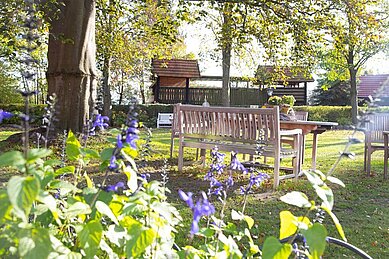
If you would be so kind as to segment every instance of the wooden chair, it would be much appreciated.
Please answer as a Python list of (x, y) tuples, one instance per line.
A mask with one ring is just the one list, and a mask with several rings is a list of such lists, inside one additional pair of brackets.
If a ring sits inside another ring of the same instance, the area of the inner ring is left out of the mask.
[(364, 170), (369, 176), (371, 172), (371, 156), (374, 151), (379, 150), (384, 150), (384, 138), (383, 131), (389, 131), (389, 113), (378, 113), (376, 114), (369, 115), (367, 124), (365, 122), (365, 136), (364, 159)]

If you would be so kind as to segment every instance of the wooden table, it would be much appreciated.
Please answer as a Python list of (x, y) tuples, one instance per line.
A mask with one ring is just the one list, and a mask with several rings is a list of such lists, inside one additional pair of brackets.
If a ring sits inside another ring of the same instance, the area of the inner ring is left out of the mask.
[(280, 121), (280, 125), (281, 129), (302, 129), (303, 134), (306, 135), (313, 132), (312, 158), (312, 169), (316, 171), (317, 146), (318, 140), (318, 134), (320, 134), (328, 130), (332, 129), (333, 126), (337, 126), (339, 124), (335, 122), (308, 121), (301, 121), (297, 120), (299, 121)]
[(388, 162), (389, 150), (388, 140), (389, 136), (389, 131), (383, 131), (384, 141), (384, 178), (387, 179)]

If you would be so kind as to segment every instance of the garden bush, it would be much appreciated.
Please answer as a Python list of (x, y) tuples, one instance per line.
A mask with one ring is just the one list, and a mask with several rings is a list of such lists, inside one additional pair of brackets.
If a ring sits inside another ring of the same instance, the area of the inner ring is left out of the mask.
[[(299, 111), (308, 111), (308, 119), (310, 120), (336, 122), (342, 127), (351, 125), (351, 106), (293, 106), (294, 110)], [(139, 121), (148, 127), (155, 128), (157, 119), (158, 113), (173, 113), (173, 104), (139, 104), (137, 108), (139, 116)], [(114, 105), (112, 109), (112, 125), (110, 126), (118, 127), (125, 123), (126, 118), (129, 107), (128, 105)], [(33, 119), (32, 124), (37, 126), (40, 122), (40, 119), (43, 117), (45, 105), (31, 105), (30, 113)], [(0, 104), (0, 109), (19, 114), (24, 112), (24, 105), (20, 104)], [(369, 110), (377, 112), (389, 112), (389, 106)], [(6, 122), (12, 124), (17, 123), (17, 118), (15, 117)], [(359, 107), (359, 110), (363, 111), (367, 109), (366, 107)]]

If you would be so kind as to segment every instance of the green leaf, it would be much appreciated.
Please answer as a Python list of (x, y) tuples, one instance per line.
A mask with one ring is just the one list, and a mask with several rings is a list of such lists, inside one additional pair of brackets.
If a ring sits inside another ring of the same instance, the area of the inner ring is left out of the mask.
[(332, 209), (334, 202), (334, 196), (332, 191), (327, 185), (319, 186), (315, 185), (313, 186), (318, 196), (322, 199), (325, 206), (332, 210)]
[(126, 175), (128, 180), (127, 181), (127, 185), (132, 192), (136, 191), (138, 187), (137, 174), (135, 170), (134, 170), (129, 166), (128, 166), (124, 168), (124, 172)]
[(341, 185), (339, 186), (345, 187), (345, 185), (340, 179), (330, 176), (328, 176), (327, 179), (329, 181), (336, 184)]
[(334, 213), (328, 208), (327, 207), (322, 205), (320, 208), (321, 208), (327, 212), (331, 217), (341, 237), (344, 241), (347, 241), (345, 234), (341, 225), (338, 219)]
[(326, 246), (326, 242), (327, 232), (325, 228), (322, 224), (316, 223), (315, 223), (307, 230), (302, 230), (301, 232), (304, 236), (306, 238), (310, 253), (313, 259), (320, 259), (322, 254), (323, 254)]
[(245, 214), (244, 218), (247, 224), (248, 224), (248, 228), (251, 229), (253, 227), (254, 223), (254, 219), (249, 216), (246, 216)]
[(56, 205), (56, 201), (53, 196), (52, 196), (45, 192), (41, 191), (38, 197), (37, 196), (37, 200), (46, 205), (46, 206), (51, 212), (58, 225), (61, 225), (61, 223), (59, 219), (59, 212)]
[(55, 189), (60, 189), (61, 195), (65, 195), (70, 192), (78, 192), (80, 191), (77, 187), (70, 183), (65, 181), (57, 180), (52, 180), (54, 181), (50, 182), (50, 188)]
[(126, 226), (127, 228), (129, 233), (131, 233), (130, 239), (127, 241), (126, 246), (126, 251), (127, 255), (131, 255), (131, 257), (135, 258), (143, 254), (146, 248), (151, 245), (154, 241), (157, 235), (157, 233), (152, 229), (145, 229), (139, 222), (135, 221), (128, 221), (127, 219), (127, 224), (129, 223), (130, 224)]
[(282, 259), (289, 258), (290, 255), (292, 251), (292, 247), (291, 245), (287, 243), (285, 244), (281, 244), (279, 240), (276, 238), (271, 236), (271, 237), (266, 238), (266, 239), (263, 246), (262, 255), (262, 259)]
[(280, 239), (283, 239), (292, 235), (296, 234), (297, 229), (296, 218), (290, 211), (281, 211), (280, 214)]
[(85, 158), (89, 159), (93, 158), (97, 159), (100, 158), (99, 153), (96, 151), (92, 149), (86, 148), (82, 148), (81, 150)]
[(0, 223), (6, 215), (9, 215), (9, 213), (12, 207), (6, 190), (0, 190)]
[(321, 185), (325, 183), (322, 180), (319, 175), (314, 172), (310, 171), (303, 171), (303, 172), (306, 176), (310, 183), (314, 185)]
[(15, 167), (21, 166), (25, 165), (26, 161), (24, 158), (23, 153), (19, 151), (9, 151), (11, 152), (7, 152), (1, 155), (0, 156), (0, 167), (10, 166)]
[(39, 228), (34, 228), (19, 232), (20, 236), (18, 250), (20, 257), (25, 258), (32, 259), (36, 259), (47, 258), (53, 250), (51, 243), (49, 232), (47, 229)]
[(75, 217), (79, 215), (89, 214), (92, 212), (90, 207), (89, 205), (82, 202), (76, 202), (70, 206), (66, 211), (64, 215), (69, 218), (71, 218)]
[(108, 205), (101, 201), (97, 201), (96, 204), (96, 208), (101, 214), (105, 215), (109, 218), (117, 225), (119, 224), (117, 219), (113, 212), (112, 211), (109, 207)]
[(111, 158), (113, 154), (114, 148), (105, 148), (105, 150), (104, 148), (100, 154), (100, 157), (102, 161), (109, 161)]
[(83, 229), (78, 233), (78, 237), (80, 244), (80, 245), (83, 249), (86, 255), (86, 258), (94, 258), (99, 247), (100, 242), (102, 237), (103, 228), (100, 223), (100, 222), (93, 220), (85, 224)]
[(74, 161), (79, 159), (81, 153), (80, 149), (81, 145), (71, 130), (70, 130), (68, 134), (68, 137), (66, 141), (66, 153), (69, 160)]
[(293, 192), (288, 193), (280, 198), (280, 200), (288, 204), (300, 207), (310, 208), (312, 205), (308, 198), (304, 193), (295, 191), (291, 191)]
[(75, 166), (64, 166), (66, 167), (62, 167), (55, 171), (55, 174), (56, 176), (66, 174), (74, 174), (75, 170)]
[(30, 149), (27, 153), (27, 159), (28, 163), (32, 163), (33, 162), (37, 159), (39, 158), (43, 158), (48, 156), (53, 153), (52, 152), (52, 151), (48, 149)]
[(7, 190), (10, 202), (13, 205), (13, 209), (16, 215), (17, 216), (22, 219), (26, 222), (28, 221), (28, 215), (30, 212), (32, 205), (36, 198), (39, 192), (40, 188), (40, 184), (38, 179), (34, 177), (30, 176), (26, 177), (17, 176), (13, 176), (8, 183)]

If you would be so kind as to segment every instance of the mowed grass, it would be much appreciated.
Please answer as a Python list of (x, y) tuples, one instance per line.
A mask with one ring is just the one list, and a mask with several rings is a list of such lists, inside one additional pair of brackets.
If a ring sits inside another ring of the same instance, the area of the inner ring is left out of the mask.
[[(343, 159), (334, 171), (334, 176), (339, 178), (346, 184), (345, 188), (330, 184), (335, 196), (335, 204), (333, 209), (344, 229), (348, 242), (362, 249), (374, 258), (389, 258), (389, 179), (383, 180), (383, 152), (378, 151), (373, 154), (372, 165), (372, 176), (367, 176), (363, 171), (363, 143), (351, 145), (350, 151), (355, 153), (355, 160)], [(153, 133), (151, 145), (154, 152), (152, 156), (147, 158), (147, 166), (140, 167), (139, 171), (150, 173), (152, 179), (161, 180), (160, 172), (166, 158), (167, 159), (169, 175), (168, 187), (171, 191), (168, 197), (169, 201), (179, 209), (184, 221), (177, 234), (177, 243), (182, 246), (188, 244), (188, 235), (192, 216), (190, 211), (178, 197), (177, 190), (192, 191), (196, 197), (202, 191), (207, 191), (209, 184), (203, 178), (208, 169), (210, 161), (209, 152), (207, 152), (207, 166), (204, 168), (198, 163), (185, 166), (183, 172), (177, 172), (177, 138), (175, 142), (175, 147), (172, 160), (169, 158), (170, 138), (170, 129), (155, 129)], [(278, 198), (289, 191), (304, 191), (310, 198), (314, 198), (314, 193), (305, 178), (301, 177), (297, 182), (290, 180), (282, 181), (276, 192), (272, 192), (272, 183), (271, 179), (249, 196), (245, 213), (253, 218), (256, 223), (251, 231), (258, 245), (261, 245), (266, 237), (272, 235), (277, 237), (279, 233), (279, 213), (283, 210), (290, 210), (297, 216), (305, 215), (306, 211), (288, 205), (280, 201)], [(351, 131), (337, 130), (323, 133), (319, 137), (317, 169), (325, 173), (331, 168), (346, 144)], [(234, 173), (235, 187), (229, 194), (226, 217), (228, 221), (230, 209), (242, 210), (243, 198), (239, 193), (239, 186), (247, 183), (247, 177), (240, 174)], [(352, 254), (331, 244), (323, 258), (353, 258)], [(307, 135), (304, 169), (309, 169), (311, 164), (312, 136)], [(329, 216), (326, 216), (324, 221), (330, 236), (340, 238)], [(186, 148), (184, 154), (185, 161), (189, 163), (195, 161), (196, 153), (195, 149)], [(99, 150), (107, 146), (100, 140), (96, 141), (92, 139), (89, 144)], [(102, 173), (93, 171), (99, 167), (95, 166), (88, 170), (93, 178), (97, 180)], [(14, 133), (0, 130), (0, 141)], [(204, 241), (196, 237), (191, 244), (197, 244)], [(1, 175), (10, 175), (7, 170), (1, 169)], [(272, 179), (272, 169), (262, 169), (270, 174)], [(358, 132), (357, 137), (363, 141), (363, 134)], [(215, 206), (220, 208), (220, 204), (214, 199)], [(289, 161), (282, 161), (286, 166)], [(227, 155), (226, 163), (230, 162)], [(116, 175), (117, 179), (124, 176)], [(5, 177), (0, 177), (3, 182)]]
[[(339, 219), (344, 229), (348, 242), (362, 249), (374, 258), (389, 258), (389, 179), (383, 180), (383, 151), (377, 151), (373, 153), (372, 164), (372, 174), (368, 177), (363, 171), (363, 161), (364, 143), (352, 144), (349, 151), (355, 153), (355, 159), (342, 159), (335, 170), (333, 176), (337, 177), (345, 183), (345, 188), (334, 185), (329, 185), (333, 190), (335, 198), (335, 205), (333, 210)], [(260, 245), (264, 240), (269, 235), (279, 236), (279, 212), (283, 210), (291, 210), (297, 216), (305, 215), (305, 211), (280, 202), (279, 197), (289, 191), (295, 190), (305, 192), (310, 198), (314, 198), (314, 193), (310, 185), (303, 176), (296, 182), (292, 180), (282, 181), (276, 193), (271, 191), (272, 182), (266, 183), (264, 188), (249, 196), (246, 214), (252, 216), (257, 223), (253, 231)], [(207, 169), (200, 166), (186, 166), (181, 174), (176, 171), (177, 157), (177, 142), (176, 140), (173, 159), (169, 161), (172, 166), (172, 178), (169, 185), (172, 190), (171, 202), (183, 205), (178, 199), (176, 190), (181, 189), (197, 193), (208, 190), (208, 183), (202, 180)], [(344, 130), (332, 130), (319, 135), (317, 158), (317, 169), (325, 173), (331, 168), (343, 150), (352, 132)], [(170, 132), (166, 130), (155, 130), (153, 136), (153, 148), (164, 157), (168, 156), (170, 144)], [(334, 245), (330, 245), (324, 258), (353, 258), (353, 254)], [(228, 209), (242, 210), (243, 198), (236, 191), (230, 194)], [(182, 206), (182, 215), (188, 215), (184, 229), (180, 233), (178, 242), (182, 244), (187, 243), (187, 234), (190, 227), (190, 211)], [(309, 169), (311, 164), (312, 142), (312, 135), (307, 135), (304, 168)], [(330, 236), (341, 239), (328, 215), (324, 221)], [(195, 149), (186, 148), (184, 154), (185, 161), (195, 160)], [(356, 137), (363, 142), (364, 138), (363, 133), (357, 133)], [(245, 184), (246, 179), (240, 179), (237, 184)], [(207, 165), (210, 163), (209, 154), (207, 154)], [(261, 195), (262, 192), (271, 192), (268, 195)], [(271, 176), (273, 170), (266, 170)], [(236, 179), (241, 177), (237, 174)]]

